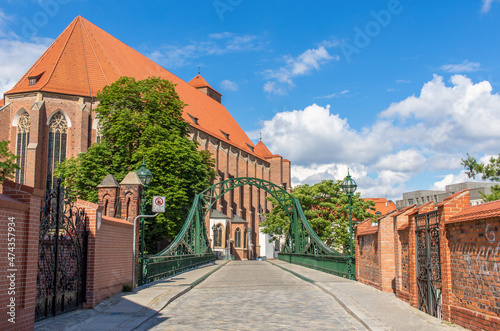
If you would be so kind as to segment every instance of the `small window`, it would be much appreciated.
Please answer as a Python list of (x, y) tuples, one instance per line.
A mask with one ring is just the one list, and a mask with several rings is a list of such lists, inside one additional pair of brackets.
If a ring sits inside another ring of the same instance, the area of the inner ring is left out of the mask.
[(247, 143), (246, 144), (250, 149), (253, 153), (254, 151), (254, 147)]
[(29, 86), (33, 86), (34, 85), (38, 82), (40, 78), (43, 74), (43, 72), (39, 74), (34, 76), (29, 76), (28, 78), (29, 82)]
[(413, 205), (413, 199), (408, 199), (408, 203), (409, 205)]

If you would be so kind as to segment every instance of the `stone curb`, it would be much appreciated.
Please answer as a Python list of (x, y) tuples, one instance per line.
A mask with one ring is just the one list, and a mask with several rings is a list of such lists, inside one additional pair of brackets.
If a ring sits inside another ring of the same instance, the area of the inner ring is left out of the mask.
[[(176, 286), (173, 290), (159, 295), (151, 299), (147, 305), (140, 309), (130, 314), (123, 314), (123, 316), (128, 316), (128, 318), (106, 330), (132, 330), (136, 329), (155, 316), (172, 302), (183, 295), (187, 293), (225, 265), (231, 261), (225, 261), (189, 284)], [(127, 294), (122, 292), (99, 304), (94, 309), (86, 310), (79, 310), (65, 314), (56, 316), (56, 324), (60, 324), (65, 330), (68, 326), (67, 319), (73, 320), (84, 318), (79, 322), (70, 326), (69, 329), (74, 330), (82, 330), (92, 327), (88, 324), (90, 316), (117, 315), (117, 313), (107, 313), (106, 309), (119, 303), (123, 298)], [(38, 322), (38, 328), (41, 330), (61, 330), (57, 326), (53, 324), (54, 318), (51, 322), (47, 320), (49, 319)], [(142, 290), (161, 282), (163, 280), (159, 280), (137, 288), (134, 292)], [(188, 272), (197, 268), (184, 271)], [(181, 273), (173, 276), (182, 275)], [(37, 322), (34, 327), (37, 328)]]

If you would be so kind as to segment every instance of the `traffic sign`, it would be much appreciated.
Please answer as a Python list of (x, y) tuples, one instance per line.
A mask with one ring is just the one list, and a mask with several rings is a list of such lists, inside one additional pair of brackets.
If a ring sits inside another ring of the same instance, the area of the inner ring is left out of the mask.
[(162, 213), (165, 212), (165, 197), (163, 196), (153, 196), (152, 212), (158, 213)]

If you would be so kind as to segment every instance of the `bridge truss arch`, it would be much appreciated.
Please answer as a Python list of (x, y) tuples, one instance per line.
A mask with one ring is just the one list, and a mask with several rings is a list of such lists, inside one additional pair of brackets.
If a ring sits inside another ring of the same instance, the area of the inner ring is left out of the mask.
[(298, 200), (280, 186), (266, 180), (250, 177), (238, 177), (216, 183), (195, 196), (188, 216), (181, 230), (172, 243), (162, 251), (154, 255), (149, 256), (143, 260), (143, 276), (139, 282), (144, 283), (177, 273), (188, 268), (215, 260), (215, 255), (211, 248), (205, 221), (216, 201), (229, 192), (241, 186), (249, 185), (257, 187), (267, 192), (279, 202), (289, 217), (290, 225), (279, 255), (279, 259), (332, 273), (354, 279), (354, 260), (349, 256), (338, 252), (327, 246), (318, 236), (311, 227), (306, 218)]

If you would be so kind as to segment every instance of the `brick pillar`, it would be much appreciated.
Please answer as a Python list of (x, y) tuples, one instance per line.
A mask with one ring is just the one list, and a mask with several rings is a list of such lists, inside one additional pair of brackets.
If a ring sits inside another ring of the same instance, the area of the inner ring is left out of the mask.
[(143, 186), (138, 176), (135, 172), (129, 172), (125, 178), (120, 183), (121, 214), (121, 218), (129, 222), (133, 222), (136, 216), (140, 215), (140, 208), (141, 198)]
[(46, 131), (46, 127), (45, 104), (40, 93), (40, 95), (37, 97), (37, 101), (33, 104), (29, 113), (30, 117), (30, 134), (29, 143), (27, 147), (26, 156), (25, 182), (27, 186), (32, 186), (36, 188), (45, 189), (46, 181), (46, 146), (47, 142), (44, 138)]
[(109, 173), (98, 186), (98, 203), (102, 210), (104, 216), (115, 217), (116, 213), (121, 211), (115, 210), (117, 200), (120, 199), (120, 186), (114, 177)]
[(451, 266), (451, 262), (449, 244), (449, 239), (446, 231), (445, 222), (461, 210), (470, 206), (470, 193), (468, 189), (454, 194), (443, 201), (442, 203), (438, 204), (439, 224), (440, 248), (441, 277), (442, 287), (442, 309), (443, 319), (449, 321), (452, 319), (451, 312), (451, 305), (453, 304), (452, 291)]
[(283, 158), (278, 155), (268, 158), (268, 160), (270, 163), (270, 181), (275, 184), (279, 186), (282, 186), (283, 182)]
[(379, 257), (380, 269), (381, 289), (382, 292), (395, 292), (395, 262), (394, 239), (394, 232), (393, 221), (391, 215), (379, 220), (378, 242), (379, 244)]
[[(120, 183), (121, 214), (121, 218), (129, 222), (134, 222), (135, 218), (140, 214), (140, 206), (141, 202), (143, 185), (138, 176), (135, 172), (129, 172), (125, 178)], [(139, 278), (139, 268), (138, 261), (140, 249), (140, 220), (138, 220), (136, 230), (136, 253), (135, 268), (136, 282)]]
[(417, 296), (418, 294), (416, 278), (416, 250), (415, 229), (416, 231), (415, 222), (415, 215), (419, 213), (417, 211), (410, 215), (409, 216), (409, 239), (408, 251), (409, 259), (408, 257), (409, 285), (409, 302), (413, 307), (417, 308)]

